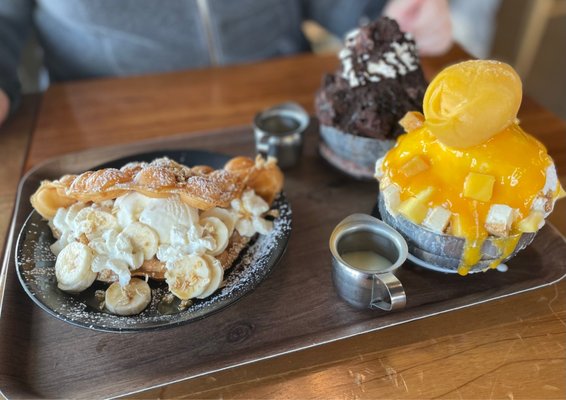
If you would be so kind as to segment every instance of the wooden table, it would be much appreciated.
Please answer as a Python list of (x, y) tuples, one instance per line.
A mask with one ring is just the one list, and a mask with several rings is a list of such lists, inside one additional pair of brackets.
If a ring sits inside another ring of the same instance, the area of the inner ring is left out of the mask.
[[(142, 393), (137, 397), (242, 398), (543, 398), (566, 398), (566, 281), (551, 286), (501, 300), (359, 336), (322, 346), (236, 368)], [(27, 97), (16, 115), (0, 129), (0, 157), (3, 161), (0, 177), (0, 242), (4, 242), (19, 177), (23, 171), (53, 156), (98, 146), (127, 143), (145, 139), (249, 124), (258, 110), (283, 101), (295, 100), (312, 113), (314, 94), (324, 73), (337, 67), (336, 57), (301, 55), (295, 57), (226, 68), (173, 73), (164, 75), (95, 80), (52, 85), (42, 97)], [(561, 182), (566, 183), (566, 124), (526, 97), (520, 115), (523, 127), (546, 144), (557, 165)], [(426, 76), (430, 78), (445, 65), (468, 57), (455, 47), (444, 57), (423, 60)], [(550, 220), (562, 231), (566, 233), (566, 203), (558, 204)]]

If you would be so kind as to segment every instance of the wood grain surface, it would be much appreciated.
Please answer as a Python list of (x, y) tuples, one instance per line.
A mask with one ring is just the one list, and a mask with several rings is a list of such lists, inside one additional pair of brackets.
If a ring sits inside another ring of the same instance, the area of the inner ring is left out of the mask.
[[(303, 351), (154, 389), (134, 397), (245, 398), (429, 398), (566, 398), (566, 285), (563, 281), (556, 285), (487, 304), (422, 320)], [(26, 169), (56, 155), (103, 145), (130, 143), (138, 140), (245, 124), (261, 109), (282, 101), (295, 100), (312, 112), (313, 97), (324, 72), (333, 70), (337, 66), (336, 58), (305, 55), (270, 62), (218, 69), (119, 79), (106, 79), (54, 85), (44, 95), (26, 164)], [(566, 124), (529, 99), (525, 99), (519, 116), (525, 129), (543, 141), (556, 162), (561, 181), (566, 183)], [(444, 65), (467, 58), (460, 50), (454, 49), (444, 57), (424, 60), (425, 72), (429, 78)], [(19, 373), (29, 378), (34, 369), (26, 370), (26, 365), (48, 365), (50, 360), (38, 359), (34, 353), (25, 353)], [(566, 233), (566, 207), (559, 203), (550, 219)], [(24, 155), (24, 146), (10, 145), (13, 160)], [(30, 341), (41, 339), (31, 331), (20, 338), (22, 348)], [(31, 118), (20, 110), (16, 123), (29, 124)], [(0, 134), (0, 149), (11, 142)], [(76, 379), (89, 379), (78, 372)], [(331, 196), (320, 201), (332, 201)], [(1, 218), (7, 218), (3, 209)]]
[(16, 191), (19, 179), (23, 168), (29, 140), (32, 131), (35, 125), (36, 115), (39, 103), (39, 97), (34, 95), (25, 97), (18, 112), (18, 116), (7, 121), (0, 129), (0, 159), (2, 163), (0, 170), (0, 208), (0, 248), (3, 248), (5, 236), (7, 232), (14, 205)]
[[(476, 304), (556, 281), (566, 274), (566, 242), (549, 226), (543, 228), (529, 247), (509, 263), (510, 270), (505, 273), (476, 274), (465, 279), (457, 275), (441, 274), (425, 270), (408, 263), (398, 275), (407, 293), (407, 308), (397, 313), (352, 309), (337, 298), (331, 279), (331, 265), (327, 241), (335, 225), (347, 215), (357, 212), (369, 212), (376, 199), (377, 182), (357, 182), (334, 171), (317, 155), (318, 131), (315, 125), (307, 132), (304, 152), (300, 164), (286, 171), (285, 191), (293, 209), (293, 232), (285, 256), (265, 281), (250, 294), (225, 310), (198, 322), (168, 330), (130, 335), (111, 335), (72, 327), (51, 317), (37, 307), (31, 307), (10, 267), (4, 306), (4, 325), (0, 327), (0, 334), (4, 339), (0, 347), (0, 375), (6, 375), (6, 366), (25, 364), (17, 342), (28, 332), (38, 332), (37, 338), (29, 341), (25, 351), (39, 361), (26, 367), (27, 374), (16, 376), (32, 386), (41, 396), (72, 398), (107, 397), (203, 374), (220, 369), (321, 344)], [(161, 146), (165, 149), (198, 148), (224, 153), (253, 155), (253, 136), (249, 127), (204, 135), (187, 135), (125, 146), (95, 149), (52, 159), (26, 177), (21, 186), (22, 202), (16, 214), (16, 232), (32, 210), (27, 200), (41, 179), (87, 169), (118, 154), (154, 151)], [(76, 381), (76, 370), (89, 371), (89, 380)], [(142, 351), (132, 353), (129, 344), (133, 340)], [(28, 323), (22, 323), (15, 316), (28, 313)], [(100, 358), (105, 360), (105, 369), (97, 369)], [(178, 339), (190, 336), (190, 346)], [(124, 357), (132, 365), (124, 369)], [(114, 377), (110, 386), (107, 375)], [(151, 346), (156, 340), (161, 346)]]

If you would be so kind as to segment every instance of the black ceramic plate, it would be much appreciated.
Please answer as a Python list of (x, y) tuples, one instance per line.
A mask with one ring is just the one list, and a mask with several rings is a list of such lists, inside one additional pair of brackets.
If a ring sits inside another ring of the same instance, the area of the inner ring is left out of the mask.
[[(152, 291), (152, 301), (146, 310), (136, 316), (116, 316), (100, 310), (100, 301), (95, 292), (108, 286), (97, 282), (88, 289), (76, 295), (71, 295), (58, 289), (54, 269), (56, 259), (49, 247), (55, 240), (45, 220), (35, 211), (28, 217), (18, 237), (16, 248), (16, 264), (18, 276), (23, 287), (32, 300), (43, 309), (52, 315), (71, 324), (95, 330), (121, 332), (151, 330), (175, 326), (201, 319), (230, 305), (255, 288), (270, 272), (284, 253), (291, 230), (291, 208), (284, 195), (280, 194), (271, 207), (279, 211), (279, 216), (274, 221), (274, 230), (268, 235), (260, 235), (244, 249), (232, 267), (225, 274), (225, 286), (207, 299), (197, 300), (186, 308), (181, 307), (178, 298), (171, 302), (164, 301), (164, 297), (168, 292), (166, 282), (149, 281)], [(215, 153), (191, 150), (181, 151), (176, 150), (145, 153), (119, 159), (94, 168), (119, 167), (131, 161), (150, 161), (159, 157), (166, 156), (186, 165), (209, 165), (215, 168), (221, 168), (230, 157)]]

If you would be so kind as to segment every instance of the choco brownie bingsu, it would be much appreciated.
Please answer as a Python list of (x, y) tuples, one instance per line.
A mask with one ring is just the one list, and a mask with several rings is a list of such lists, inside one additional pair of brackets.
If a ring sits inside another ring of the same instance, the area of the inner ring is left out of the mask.
[(373, 166), (377, 158), (394, 145), (396, 138), (404, 131), (398, 122), (408, 111), (422, 111), (422, 101), (427, 85), (420, 65), (415, 42), (411, 35), (401, 31), (396, 21), (382, 16), (374, 22), (354, 30), (347, 34), (344, 41), (344, 47), (340, 52), (341, 67), (333, 74), (325, 75), (315, 103), (317, 115), (321, 125), (321, 155), (333, 165), (355, 177), (368, 178), (373, 175)]

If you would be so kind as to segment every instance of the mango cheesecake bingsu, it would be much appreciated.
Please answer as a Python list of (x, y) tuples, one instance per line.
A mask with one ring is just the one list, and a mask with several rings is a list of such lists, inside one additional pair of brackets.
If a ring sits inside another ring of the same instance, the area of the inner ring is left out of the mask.
[[(387, 213), (395, 221), (407, 220), (421, 230), (444, 236), (462, 238), (464, 243), (457, 269), (460, 275), (496, 267), (530, 242), (552, 210), (556, 200), (566, 195), (558, 180), (554, 163), (543, 144), (522, 129), (517, 118), (522, 96), (521, 79), (509, 65), (496, 61), (474, 60), (450, 66), (437, 75), (427, 89), (423, 103), (423, 113), (409, 112), (400, 122), (407, 133), (399, 137), (395, 147), (376, 162), (376, 177), (379, 181), (382, 202)], [(496, 254), (485, 259), (487, 242), (496, 249)], [(418, 248), (420, 243), (412, 243)]]

